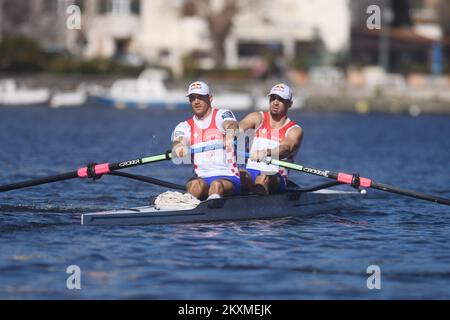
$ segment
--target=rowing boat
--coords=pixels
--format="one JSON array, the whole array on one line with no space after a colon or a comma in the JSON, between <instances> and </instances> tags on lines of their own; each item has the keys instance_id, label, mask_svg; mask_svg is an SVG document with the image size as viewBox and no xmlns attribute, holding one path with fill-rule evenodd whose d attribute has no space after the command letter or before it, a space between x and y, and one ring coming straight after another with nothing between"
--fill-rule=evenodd
<instances>
[{"instance_id":1,"label":"rowing boat","mask_svg":"<svg viewBox=\"0 0 450 320\"><path fill-rule=\"evenodd\" d=\"M355 207L362 197L361 192L354 192L330 190L321 190L310 192L290 190L286 193L266 196L253 195L213 199L201 202L195 209L188 209L176 206L160 208L154 205L123 210L108 211L83 214L80 221L84 225L136 225L190 223L247 220L256 219L265 219L289 217L309 216L321 213L325 213L340 209Z\"/></svg>"},{"instance_id":2,"label":"rowing boat","mask_svg":"<svg viewBox=\"0 0 450 320\"><path fill-rule=\"evenodd\" d=\"M202 202L192 209L186 209L185 205L156 206L152 201L150 206L121 210L99 212L83 214L80 221L84 225L129 225L152 224L186 223L276 218L313 215L357 205L365 191L357 192L334 191L327 188L339 185L349 185L356 189L365 188L370 188L444 205L450 205L450 199L393 186L360 176L358 173L350 174L314 168L266 157L265 162L299 172L330 179L333 181L321 185L308 188L301 188L294 184L288 185L288 191L283 194L263 196L259 195L250 195L209 200ZM132 179L166 188L185 191L185 186L148 177L117 171L138 166L165 161L172 159L171 151L162 154L114 163L91 164L74 171L0 186L0 193L40 185L77 178L97 180L106 174ZM191 154L222 148L223 144L191 149Z\"/></svg>"}]
</instances>

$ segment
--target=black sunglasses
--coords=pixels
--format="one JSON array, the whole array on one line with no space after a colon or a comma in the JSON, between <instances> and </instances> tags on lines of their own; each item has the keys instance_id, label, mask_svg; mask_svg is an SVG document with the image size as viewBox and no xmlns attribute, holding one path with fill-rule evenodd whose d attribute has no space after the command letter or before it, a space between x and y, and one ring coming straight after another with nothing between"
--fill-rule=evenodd
<instances>
[{"instance_id":1,"label":"black sunglasses","mask_svg":"<svg viewBox=\"0 0 450 320\"><path fill-rule=\"evenodd\" d=\"M283 103L289 102L291 100L285 99L284 99L281 97L277 95L273 94L269 96L270 102L271 102L275 100L277 100Z\"/></svg>"},{"instance_id":2,"label":"black sunglasses","mask_svg":"<svg viewBox=\"0 0 450 320\"><path fill-rule=\"evenodd\" d=\"M197 99L204 101L207 101L209 99L209 95L197 95L193 94L188 96L190 102L192 102L196 100Z\"/></svg>"}]
</instances>

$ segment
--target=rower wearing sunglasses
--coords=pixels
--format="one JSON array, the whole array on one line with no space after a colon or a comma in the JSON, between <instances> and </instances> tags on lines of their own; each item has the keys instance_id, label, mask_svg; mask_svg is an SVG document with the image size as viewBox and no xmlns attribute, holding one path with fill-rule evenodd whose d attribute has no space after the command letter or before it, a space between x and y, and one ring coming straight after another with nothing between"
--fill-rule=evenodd
<instances>
[{"instance_id":1,"label":"rower wearing sunglasses","mask_svg":"<svg viewBox=\"0 0 450 320\"><path fill-rule=\"evenodd\" d=\"M287 169L271 164L264 162L269 157L274 159L292 162L294 159L300 147L303 136L303 132L302 128L288 117L287 113L293 102L291 89L285 84L281 83L273 86L269 94L269 111L265 112L253 112L246 116L239 124L240 131L244 132L252 138L250 150L250 157L247 162L246 169L240 172L241 175L242 185L250 186L252 192L265 195L276 193L281 193L286 190L288 174ZM249 134L250 130L254 130L253 134Z\"/></svg>"},{"instance_id":2,"label":"rower wearing sunglasses","mask_svg":"<svg viewBox=\"0 0 450 320\"><path fill-rule=\"evenodd\" d=\"M235 134L238 129L238 123L232 111L225 109L212 108L213 99L208 85L201 81L196 81L189 86L187 97L190 102L194 116L186 121L180 123L173 132L172 137L173 146L172 153L178 159L184 158L184 162L193 164L195 176L189 180L186 185L187 192L200 200L218 198L225 196L239 195L241 191L240 176L236 161L236 154L233 146ZM191 155L190 150L203 148L206 150ZM208 150L208 146L213 146L223 143L223 147Z\"/></svg>"}]
</instances>

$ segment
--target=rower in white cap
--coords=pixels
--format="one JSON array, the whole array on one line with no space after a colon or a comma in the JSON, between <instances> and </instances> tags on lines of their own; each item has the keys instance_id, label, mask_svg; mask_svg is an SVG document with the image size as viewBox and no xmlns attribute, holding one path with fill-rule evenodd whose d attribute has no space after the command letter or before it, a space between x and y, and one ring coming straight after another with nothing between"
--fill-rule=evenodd
<instances>
[{"instance_id":1,"label":"rower in white cap","mask_svg":"<svg viewBox=\"0 0 450 320\"><path fill-rule=\"evenodd\" d=\"M283 193L286 189L288 174L287 170L271 164L267 164L264 160L268 157L275 159L281 159L285 161L293 161L296 154L300 148L303 136L303 129L287 116L288 110L292 105L292 91L284 82L273 86L269 94L269 112L254 112L246 116L239 124L239 129L245 132L249 129L255 130L255 134L250 149L250 158L247 163L246 170L241 170L242 185L248 186L252 185L253 189L252 191L259 194Z\"/></svg>"},{"instance_id":2,"label":"rower in white cap","mask_svg":"<svg viewBox=\"0 0 450 320\"><path fill-rule=\"evenodd\" d=\"M233 113L227 109L214 109L211 104L213 99L208 86L205 82L197 81L189 85L187 96L191 104L194 116L186 121L179 123L172 134L172 154L179 158L189 157L189 148L196 149L223 143L225 148L206 151L194 154L191 159L194 166L195 176L186 183L187 192L201 200L207 198L217 198L225 196L239 195L241 191L240 175L237 167L235 150L233 146L235 134L238 129L238 123Z\"/></svg>"}]
</instances>

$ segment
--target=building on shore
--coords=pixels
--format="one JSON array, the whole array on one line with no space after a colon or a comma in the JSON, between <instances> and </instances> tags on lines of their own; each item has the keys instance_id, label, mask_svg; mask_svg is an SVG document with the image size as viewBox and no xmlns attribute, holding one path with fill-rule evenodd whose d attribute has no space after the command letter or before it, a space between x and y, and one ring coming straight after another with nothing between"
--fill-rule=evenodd
<instances>
[{"instance_id":1,"label":"building on shore","mask_svg":"<svg viewBox=\"0 0 450 320\"><path fill-rule=\"evenodd\" d=\"M71 30L66 27L66 22L68 17L67 8L71 5L77 2L73 0L35 0L31 1L27 0L0 0L0 38L23 36L36 40L46 50L52 52L62 52L66 50L75 54L81 53L81 41L82 35L81 30Z\"/></svg>"},{"instance_id":2,"label":"building on shore","mask_svg":"<svg viewBox=\"0 0 450 320\"><path fill-rule=\"evenodd\" d=\"M207 3L210 7L206 15L194 10L189 13L188 1L177 1L155 0L150 1L116 0L103 1L99 0L90 0L85 3L83 18L86 22L84 32L87 42L84 53L86 57L102 56L107 57L128 55L141 57L150 64L163 65L171 68L177 76L182 74L184 59L191 56L201 68L212 68L215 64L214 37L209 19L217 12L216 18L220 18L220 11L230 0L202 1L196 3ZM305 0L281 0L276 2L265 0L235 1L236 9L230 22L230 28L224 39L224 65L229 68L250 67L262 56L269 54L279 55L285 61L293 61L296 57L304 55L317 56L319 52L312 52L315 43L323 41L325 52L336 53L347 50L350 32L350 20L348 0L336 0L332 2L321 0L312 2ZM276 19L274 13L278 16L284 19Z\"/></svg>"},{"instance_id":3,"label":"building on shore","mask_svg":"<svg viewBox=\"0 0 450 320\"><path fill-rule=\"evenodd\" d=\"M288 64L300 69L308 69L313 66L334 64L338 59L347 61L347 65L385 65L386 71L404 73L415 66L423 72L442 72L443 57L448 47L445 33L450 31L450 22L444 31L448 18L443 13L449 11L444 0L277 0L47 0L0 0L0 39L6 36L23 35L35 39L47 50L66 50L75 55L89 59L97 57L122 59L125 63L138 64L144 61L151 65L165 66L171 69L177 77L181 77L187 64L193 64L202 69L217 67L238 68L252 68L259 65L269 69L268 61L279 69ZM389 11L393 12L393 20L389 25L389 34L385 32L386 28L371 31L367 27L367 8L371 5L378 5L384 14ZM66 8L75 4L81 8L81 29L72 31L65 25L69 16Z\"/></svg>"},{"instance_id":4,"label":"building on shore","mask_svg":"<svg viewBox=\"0 0 450 320\"><path fill-rule=\"evenodd\" d=\"M216 30L224 30L223 42L224 66L230 68L251 67L259 57L270 54L275 55L285 61L293 61L296 57L306 55L317 56L319 52L313 52L314 44L322 43L323 53L336 53L347 49L350 32L350 21L349 0L335 0L331 2L326 0L281 0L276 2L267 0L202 0L198 1L180 0L81 0L77 1L73 0L0 0L0 6L6 19L2 19L1 34L13 35L20 34L36 39L45 47L64 48L73 53L80 54L87 58L100 57L140 57L150 64L163 65L171 68L177 75L181 75L185 57L194 57L201 68L210 68L216 65L217 50L215 51ZM66 9L71 4L79 5L82 12L82 30L69 30L64 26L68 16ZM223 18L221 10L231 4L235 9L226 23L219 20ZM203 4L209 9L205 11L199 4ZM223 27L221 23L230 24Z\"/></svg>"},{"instance_id":5,"label":"building on shore","mask_svg":"<svg viewBox=\"0 0 450 320\"><path fill-rule=\"evenodd\" d=\"M442 21L444 17L441 13L449 12L449 7L445 7L447 1L439 0L397 0L393 1L385 0L353 0L351 4L352 16L351 39L351 47L349 58L352 64L357 66L378 65L384 68L386 72L405 74L413 72L423 73L442 74L444 70L444 54L450 43L445 37ZM382 26L378 29L368 29L367 22L369 15L366 11L369 5L377 5L381 10Z\"/></svg>"}]
</instances>

